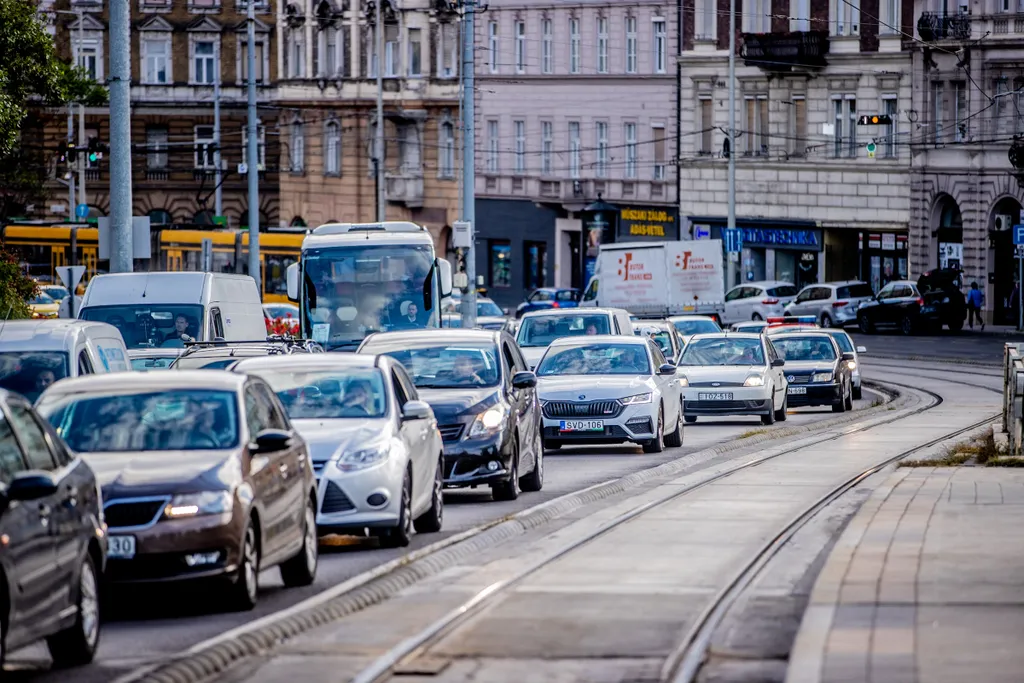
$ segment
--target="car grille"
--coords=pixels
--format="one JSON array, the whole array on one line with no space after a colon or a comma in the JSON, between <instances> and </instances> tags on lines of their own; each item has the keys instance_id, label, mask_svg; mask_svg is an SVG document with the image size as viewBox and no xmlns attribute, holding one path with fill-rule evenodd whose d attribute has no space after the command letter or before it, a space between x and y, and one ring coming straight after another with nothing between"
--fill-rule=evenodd
<instances>
[{"instance_id":1,"label":"car grille","mask_svg":"<svg viewBox=\"0 0 1024 683\"><path fill-rule=\"evenodd\" d=\"M157 518L170 500L166 497L142 500L119 501L115 499L108 502L104 508L104 518L109 528L119 528L145 526L155 522Z\"/></svg>"},{"instance_id":2,"label":"car grille","mask_svg":"<svg viewBox=\"0 0 1024 683\"><path fill-rule=\"evenodd\" d=\"M685 401L684 410L688 409L696 411L722 411L745 410L756 410L763 409L765 405L765 400L741 400L689 401Z\"/></svg>"},{"instance_id":3,"label":"car grille","mask_svg":"<svg viewBox=\"0 0 1024 683\"><path fill-rule=\"evenodd\" d=\"M806 384L810 383L811 375L795 375L793 376L787 376L787 379L790 384Z\"/></svg>"},{"instance_id":4,"label":"car grille","mask_svg":"<svg viewBox=\"0 0 1024 683\"><path fill-rule=\"evenodd\" d=\"M353 503L340 487L333 482L328 482L321 506L321 513L334 513L350 511L356 509Z\"/></svg>"},{"instance_id":5,"label":"car grille","mask_svg":"<svg viewBox=\"0 0 1024 683\"><path fill-rule=\"evenodd\" d=\"M709 381L701 382L694 382L690 381L687 386L693 388L703 388L712 387L716 388L723 387L739 387L743 386L743 382L723 381L713 382Z\"/></svg>"},{"instance_id":6,"label":"car grille","mask_svg":"<svg viewBox=\"0 0 1024 683\"><path fill-rule=\"evenodd\" d=\"M616 401L573 402L568 401L550 401L545 404L543 409L545 416L552 419L557 418L569 418L592 417L610 418L618 416L622 410L622 406Z\"/></svg>"},{"instance_id":7,"label":"car grille","mask_svg":"<svg viewBox=\"0 0 1024 683\"><path fill-rule=\"evenodd\" d=\"M651 418L640 418L628 421L626 426L635 433L653 433L653 428Z\"/></svg>"},{"instance_id":8,"label":"car grille","mask_svg":"<svg viewBox=\"0 0 1024 683\"><path fill-rule=\"evenodd\" d=\"M597 440L611 438L617 438L628 439L629 436L623 427L619 425L606 425L603 432L598 432L562 433L557 426L553 427L544 427L542 436L546 439L554 441L576 441Z\"/></svg>"},{"instance_id":9,"label":"car grille","mask_svg":"<svg viewBox=\"0 0 1024 683\"><path fill-rule=\"evenodd\" d=\"M447 425L440 425L439 429L443 441L457 441L461 436L464 428L464 424L449 424Z\"/></svg>"}]
</instances>

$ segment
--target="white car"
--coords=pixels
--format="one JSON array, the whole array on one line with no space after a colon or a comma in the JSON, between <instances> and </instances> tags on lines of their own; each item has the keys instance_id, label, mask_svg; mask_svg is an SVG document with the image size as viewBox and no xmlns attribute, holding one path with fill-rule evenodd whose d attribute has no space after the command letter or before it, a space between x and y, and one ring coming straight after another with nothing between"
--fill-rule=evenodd
<instances>
[{"instance_id":1,"label":"white car","mask_svg":"<svg viewBox=\"0 0 1024 683\"><path fill-rule=\"evenodd\" d=\"M668 318L683 338L684 344L688 342L691 337L697 334L704 334L721 332L721 328L718 322L713 318L709 316L697 315L680 315Z\"/></svg>"},{"instance_id":2,"label":"white car","mask_svg":"<svg viewBox=\"0 0 1024 683\"><path fill-rule=\"evenodd\" d=\"M766 320L770 317L782 316L784 308L797 297L798 289L793 283L781 281L758 281L740 284L728 291L725 296L723 324L730 325L738 322L756 320Z\"/></svg>"},{"instance_id":3,"label":"white car","mask_svg":"<svg viewBox=\"0 0 1024 683\"><path fill-rule=\"evenodd\" d=\"M607 308L571 308L569 309L552 309L527 313L522 316L516 339L531 370L534 370L550 343L559 338L580 335L633 335L633 327L629 313L623 309Z\"/></svg>"},{"instance_id":4,"label":"white car","mask_svg":"<svg viewBox=\"0 0 1024 683\"><path fill-rule=\"evenodd\" d=\"M763 424L767 425L786 420L788 383L783 370L784 363L765 334L723 332L718 334L697 335L690 340L681 357L678 372L683 389L684 413L687 422L695 422L699 416L744 415L759 415Z\"/></svg>"},{"instance_id":5,"label":"white car","mask_svg":"<svg viewBox=\"0 0 1024 683\"><path fill-rule=\"evenodd\" d=\"M859 401L862 397L862 380L860 370L859 354L868 352L865 346L855 346L852 339L848 333L842 330L832 328L824 330L834 338L843 353L854 353L854 360L847 362L851 369L852 383L852 398Z\"/></svg>"},{"instance_id":6,"label":"white car","mask_svg":"<svg viewBox=\"0 0 1024 683\"><path fill-rule=\"evenodd\" d=\"M414 386L401 364L386 356L347 354L305 354L245 359L233 367L233 371L262 377L279 396L294 426L308 444L317 483L317 522L318 532L362 535L367 528L386 547L407 546L414 526L417 532L435 532L441 530L443 515L443 455L440 431L430 406L420 400Z\"/></svg>"},{"instance_id":7,"label":"white car","mask_svg":"<svg viewBox=\"0 0 1024 683\"><path fill-rule=\"evenodd\" d=\"M552 449L571 444L601 444L636 443L649 453L661 452L665 446L681 446L683 438L683 426L681 394L675 366L668 362L657 343L650 338L633 335L566 336L552 342L537 367L537 390L543 414L543 436L545 447Z\"/></svg>"}]
</instances>

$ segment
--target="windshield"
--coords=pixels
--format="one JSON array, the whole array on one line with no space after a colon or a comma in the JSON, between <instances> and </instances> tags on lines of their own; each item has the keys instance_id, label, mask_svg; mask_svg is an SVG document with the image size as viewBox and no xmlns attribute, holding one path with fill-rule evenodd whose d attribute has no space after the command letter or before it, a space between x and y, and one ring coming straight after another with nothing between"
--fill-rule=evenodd
<instances>
[{"instance_id":1,"label":"windshield","mask_svg":"<svg viewBox=\"0 0 1024 683\"><path fill-rule=\"evenodd\" d=\"M525 319L521 324L517 341L521 347L545 347L558 338L570 336L609 334L609 316L605 314L596 314L592 315L568 313L564 315L545 315Z\"/></svg>"},{"instance_id":2,"label":"windshield","mask_svg":"<svg viewBox=\"0 0 1024 683\"><path fill-rule=\"evenodd\" d=\"M650 374L650 366L645 347L637 344L623 344L605 343L600 344L573 346L550 349L539 365L537 375L542 376L575 375L627 375Z\"/></svg>"},{"instance_id":3,"label":"windshield","mask_svg":"<svg viewBox=\"0 0 1024 683\"><path fill-rule=\"evenodd\" d=\"M680 359L680 365L687 366L723 366L728 365L737 366L764 365L764 355L760 339L732 338L714 337L694 339L686 348Z\"/></svg>"},{"instance_id":4,"label":"windshield","mask_svg":"<svg viewBox=\"0 0 1024 683\"><path fill-rule=\"evenodd\" d=\"M137 371L147 371L163 369L168 369L178 356L162 356L160 357L153 357L135 358L131 359L131 369Z\"/></svg>"},{"instance_id":5,"label":"windshield","mask_svg":"<svg viewBox=\"0 0 1024 683\"><path fill-rule=\"evenodd\" d=\"M54 299L50 296L44 292L41 292L27 302L30 304L41 305L52 304L56 303Z\"/></svg>"},{"instance_id":6,"label":"windshield","mask_svg":"<svg viewBox=\"0 0 1024 683\"><path fill-rule=\"evenodd\" d=\"M488 387L497 385L500 378L500 368L496 347L492 344L455 343L443 345L399 349L385 348L381 345L370 345L363 350L370 353L385 353L402 363L418 388Z\"/></svg>"},{"instance_id":7,"label":"windshield","mask_svg":"<svg viewBox=\"0 0 1024 683\"><path fill-rule=\"evenodd\" d=\"M814 337L790 337L786 338L776 338L771 341L781 357L787 361L832 361L836 359L836 354L833 345L828 338Z\"/></svg>"},{"instance_id":8,"label":"windshield","mask_svg":"<svg viewBox=\"0 0 1024 683\"><path fill-rule=\"evenodd\" d=\"M674 327L684 336L689 336L697 334L715 333L721 331L720 327L713 320L703 319L686 319L673 321Z\"/></svg>"},{"instance_id":9,"label":"windshield","mask_svg":"<svg viewBox=\"0 0 1024 683\"><path fill-rule=\"evenodd\" d=\"M62 300L70 294L65 287L48 285L46 286L41 286L40 290L55 300Z\"/></svg>"},{"instance_id":10,"label":"windshield","mask_svg":"<svg viewBox=\"0 0 1024 683\"><path fill-rule=\"evenodd\" d=\"M848 334L841 332L829 333L839 346L842 352L854 352L854 347L851 339Z\"/></svg>"},{"instance_id":11,"label":"windshield","mask_svg":"<svg viewBox=\"0 0 1024 683\"><path fill-rule=\"evenodd\" d=\"M81 319L110 323L120 331L127 348L184 348L184 340L193 340L199 337L200 323L203 317L203 308L199 305L156 304L152 305L126 305L87 307L80 312Z\"/></svg>"},{"instance_id":12,"label":"windshield","mask_svg":"<svg viewBox=\"0 0 1024 683\"><path fill-rule=\"evenodd\" d=\"M385 416L387 401L382 374L378 368L352 368L341 370L295 371L258 369L252 373L264 379L277 394L290 418L297 419L378 418Z\"/></svg>"},{"instance_id":13,"label":"windshield","mask_svg":"<svg viewBox=\"0 0 1024 683\"><path fill-rule=\"evenodd\" d=\"M775 297L794 297L797 295L798 291L797 287L793 285L782 285L776 287L767 289L767 295Z\"/></svg>"},{"instance_id":14,"label":"windshield","mask_svg":"<svg viewBox=\"0 0 1024 683\"><path fill-rule=\"evenodd\" d=\"M237 400L233 392L190 388L155 392L96 395L76 394L44 399L37 408L50 422L74 451L90 453L107 452L229 449L238 446Z\"/></svg>"},{"instance_id":15,"label":"windshield","mask_svg":"<svg viewBox=\"0 0 1024 683\"><path fill-rule=\"evenodd\" d=\"M874 296L871 286L865 283L860 283L847 286L838 287L836 291L836 296L840 299L872 297Z\"/></svg>"},{"instance_id":16,"label":"windshield","mask_svg":"<svg viewBox=\"0 0 1024 683\"><path fill-rule=\"evenodd\" d=\"M68 377L68 355L64 352L12 351L0 352L0 387L21 394L33 403L45 389L56 381Z\"/></svg>"},{"instance_id":17,"label":"windshield","mask_svg":"<svg viewBox=\"0 0 1024 683\"><path fill-rule=\"evenodd\" d=\"M477 317L504 317L504 313L501 308L496 305L493 301L477 301ZM453 308L455 313L461 314L462 305L461 302L454 305Z\"/></svg>"},{"instance_id":18,"label":"windshield","mask_svg":"<svg viewBox=\"0 0 1024 683\"><path fill-rule=\"evenodd\" d=\"M326 350L357 346L371 332L439 326L437 289L432 278L433 251L430 245L375 245L371 242L365 245L303 250L303 336L322 344Z\"/></svg>"}]
</instances>

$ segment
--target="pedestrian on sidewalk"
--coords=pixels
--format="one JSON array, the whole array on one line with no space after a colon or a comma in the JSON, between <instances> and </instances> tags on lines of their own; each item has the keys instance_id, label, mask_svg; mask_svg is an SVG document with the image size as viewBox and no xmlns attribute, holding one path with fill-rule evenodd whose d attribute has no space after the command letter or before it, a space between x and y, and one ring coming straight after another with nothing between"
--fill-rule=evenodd
<instances>
[{"instance_id":1,"label":"pedestrian on sidewalk","mask_svg":"<svg viewBox=\"0 0 1024 683\"><path fill-rule=\"evenodd\" d=\"M968 293L966 302L968 311L968 320L970 328L973 329L975 318L979 322L981 331L984 331L985 325L982 315L982 309L984 302L984 294L980 291L977 281L971 283L971 288Z\"/></svg>"}]
</instances>

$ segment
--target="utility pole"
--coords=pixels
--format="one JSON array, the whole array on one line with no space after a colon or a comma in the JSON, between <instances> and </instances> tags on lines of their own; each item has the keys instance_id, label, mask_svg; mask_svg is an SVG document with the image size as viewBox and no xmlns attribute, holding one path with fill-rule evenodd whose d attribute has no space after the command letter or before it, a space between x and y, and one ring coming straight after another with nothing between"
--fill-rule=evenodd
<instances>
[{"instance_id":1,"label":"utility pole","mask_svg":"<svg viewBox=\"0 0 1024 683\"><path fill-rule=\"evenodd\" d=\"M66 159L68 174L67 172L69 195L69 209L68 214L69 220L75 217L76 204L75 179L70 159ZM74 121L73 104L69 101L68 106L67 133L67 147L74 146Z\"/></svg>"},{"instance_id":2,"label":"utility pole","mask_svg":"<svg viewBox=\"0 0 1024 683\"><path fill-rule=\"evenodd\" d=\"M463 6L464 14L462 45L462 67L460 73L462 85L463 141L463 203L462 210L463 220L470 224L470 245L464 256L465 267L468 283L467 291L462 304L462 324L464 328L473 328L476 324L476 296L475 207L475 67L474 45L475 37L475 8L471 0L466 0Z\"/></svg>"},{"instance_id":3,"label":"utility pole","mask_svg":"<svg viewBox=\"0 0 1024 683\"><path fill-rule=\"evenodd\" d=\"M384 222L386 218L386 206L384 176L384 156L385 150L384 139L383 98L383 36L382 5L385 0L375 0L375 25L376 33L375 37L377 98L376 109L375 154L377 222Z\"/></svg>"},{"instance_id":4,"label":"utility pole","mask_svg":"<svg viewBox=\"0 0 1024 683\"><path fill-rule=\"evenodd\" d=\"M248 212L249 232L249 273L253 278L262 297L259 245L259 200L258 196L259 164L256 87L255 74L255 21L254 4L256 0L247 0L247 84L248 106L247 135Z\"/></svg>"},{"instance_id":5,"label":"utility pole","mask_svg":"<svg viewBox=\"0 0 1024 683\"><path fill-rule=\"evenodd\" d=\"M87 161L84 155L80 154L77 157L78 172L79 178L78 199L80 203L87 203L86 192L86 173ZM79 103L78 107L79 121L78 129L79 147L84 149L87 142L85 138L85 111L84 104ZM84 48L84 14L81 11L77 12L78 18L78 56L80 61L84 62L83 52Z\"/></svg>"},{"instance_id":6,"label":"utility pole","mask_svg":"<svg viewBox=\"0 0 1024 683\"><path fill-rule=\"evenodd\" d=\"M111 0L110 5L110 166L111 229L110 272L131 272L133 268L132 223L131 123L130 100L130 0Z\"/></svg>"},{"instance_id":7,"label":"utility pole","mask_svg":"<svg viewBox=\"0 0 1024 683\"><path fill-rule=\"evenodd\" d=\"M219 48L215 52L215 75L213 96L214 100L214 153L215 175L215 216L223 216L222 177L221 148L220 86L221 78L221 64Z\"/></svg>"},{"instance_id":8,"label":"utility pole","mask_svg":"<svg viewBox=\"0 0 1024 683\"><path fill-rule=\"evenodd\" d=\"M729 149L728 166L728 206L727 229L731 231L736 228L736 172L735 163L736 151L735 147L736 113L736 85L735 64L736 42L736 0L730 0L729 21L729 52L728 67L729 89L729 117L728 140ZM727 288L733 288L737 282L737 265L730 253L728 257L728 279ZM741 254L735 258L741 258Z\"/></svg>"}]
</instances>

